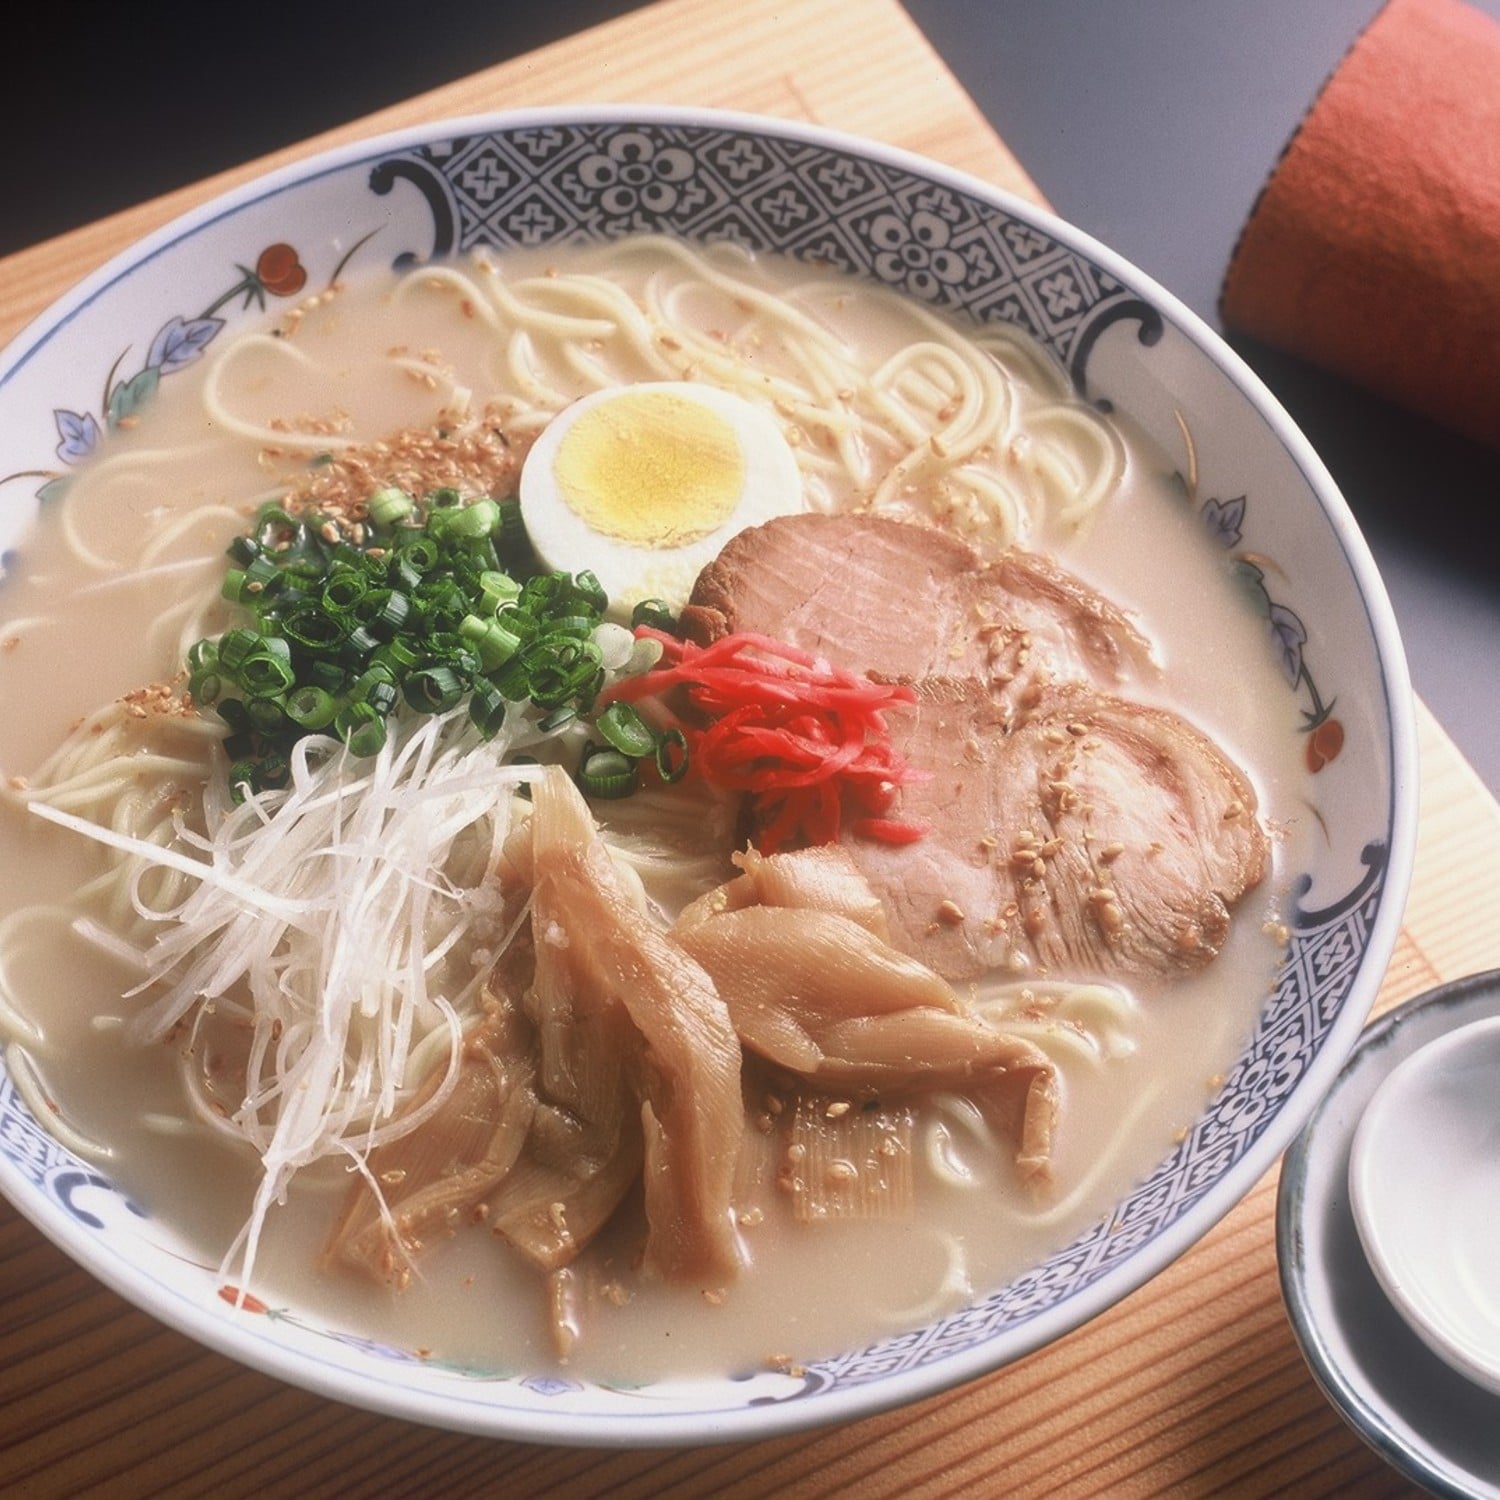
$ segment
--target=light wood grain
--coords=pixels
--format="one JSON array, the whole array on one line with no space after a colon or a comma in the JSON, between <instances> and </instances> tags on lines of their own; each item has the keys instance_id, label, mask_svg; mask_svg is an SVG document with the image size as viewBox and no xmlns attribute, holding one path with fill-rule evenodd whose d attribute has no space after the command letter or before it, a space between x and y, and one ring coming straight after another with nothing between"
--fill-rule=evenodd
<instances>
[{"instance_id":1,"label":"light wood grain","mask_svg":"<svg viewBox=\"0 0 1500 1500\"><path fill-rule=\"evenodd\" d=\"M1104 1316L1009 1369L901 1412L761 1444L648 1452L564 1451L449 1434L345 1408L240 1368L163 1328L92 1281L3 1205L0 1209L0 1494L35 1496L609 1496L612 1500L779 1496L946 1497L1200 1494L1396 1496L1411 1490L1345 1427L1314 1385L1291 1337L1276 1283L1273 1172L1181 1261ZM646 10L0 262L0 337L6 337L77 279L144 232L267 166L378 130L500 107L601 100L701 103L811 120L919 151L1040 202L1041 194L897 5L887 0L666 0ZM1398 950L1377 1007L1381 1010L1444 980L1500 964L1500 811L1426 710L1421 710L1421 829L1414 884Z\"/></svg>"}]
</instances>

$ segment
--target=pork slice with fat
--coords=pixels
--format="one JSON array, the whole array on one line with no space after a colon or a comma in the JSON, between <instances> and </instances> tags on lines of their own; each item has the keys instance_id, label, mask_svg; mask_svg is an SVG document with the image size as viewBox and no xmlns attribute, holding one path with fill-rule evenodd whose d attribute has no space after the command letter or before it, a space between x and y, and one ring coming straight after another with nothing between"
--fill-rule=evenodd
<instances>
[{"instance_id":1,"label":"pork slice with fat","mask_svg":"<svg viewBox=\"0 0 1500 1500\"><path fill-rule=\"evenodd\" d=\"M894 941L952 980L973 978L995 967L1025 973L1124 978L1196 971L1216 957L1227 935L1231 909L1264 877L1269 841L1256 816L1256 793L1245 775L1207 736L1175 712L1078 687L1059 690L1042 699L1022 723L1011 728L982 682L948 678L919 683L917 711L891 727L898 750L930 776L901 790L896 814L926 826L926 837L904 848L853 837L848 851L887 905Z\"/></svg>"},{"instance_id":2,"label":"pork slice with fat","mask_svg":"<svg viewBox=\"0 0 1500 1500\"><path fill-rule=\"evenodd\" d=\"M739 534L700 575L683 618L683 628L702 644L737 630L767 634L824 657L834 665L892 680L914 681L931 676L977 678L1015 712L1052 684L1082 680L1113 688L1152 670L1150 644L1124 612L1090 586L1040 554L1013 549L988 565L962 540L935 528L871 516L806 514L778 518Z\"/></svg>"}]
</instances>

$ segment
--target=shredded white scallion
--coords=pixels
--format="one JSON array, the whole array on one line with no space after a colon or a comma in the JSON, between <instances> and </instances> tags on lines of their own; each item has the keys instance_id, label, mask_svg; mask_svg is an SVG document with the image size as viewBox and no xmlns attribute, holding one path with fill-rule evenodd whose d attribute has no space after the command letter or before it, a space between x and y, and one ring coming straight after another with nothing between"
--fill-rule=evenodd
<instances>
[{"instance_id":1,"label":"shredded white scallion","mask_svg":"<svg viewBox=\"0 0 1500 1500\"><path fill-rule=\"evenodd\" d=\"M495 740L481 741L461 708L447 714L398 720L379 754L358 759L328 737L307 737L295 746L287 787L255 794L236 807L226 798L206 798L204 834L180 825L173 847L135 838L31 799L35 813L134 857L138 879L164 866L191 879L190 893L168 913L137 902L153 933L138 955L144 978L132 993L154 998L126 1024L132 1041L159 1041L187 1023L195 1046L204 1027L233 1024L248 1032L242 1101L217 1123L256 1150L262 1170L252 1214L226 1261L248 1278L263 1223L298 1171L325 1157L363 1159L376 1145L417 1127L445 1098L456 1074L462 1033L474 1013L484 974L460 958L474 948L500 952L516 925L502 916L499 891L485 879L508 832L515 795L538 768L503 762L537 734L520 714ZM446 1058L441 1084L415 1109L411 1103L428 1070L411 1067L413 1056Z\"/></svg>"}]
</instances>

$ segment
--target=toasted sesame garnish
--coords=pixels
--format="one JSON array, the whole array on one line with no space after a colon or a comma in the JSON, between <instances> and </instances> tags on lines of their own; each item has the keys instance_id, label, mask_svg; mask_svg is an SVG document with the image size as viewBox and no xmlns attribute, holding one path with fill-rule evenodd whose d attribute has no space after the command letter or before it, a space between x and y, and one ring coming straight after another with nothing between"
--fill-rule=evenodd
<instances>
[{"instance_id":1,"label":"toasted sesame garnish","mask_svg":"<svg viewBox=\"0 0 1500 1500\"><path fill-rule=\"evenodd\" d=\"M513 493L521 456L503 428L504 413L495 405L475 416L458 412L444 413L432 428L404 430L385 440L337 449L318 467L298 474L283 503L289 512L315 511L348 529L364 522L370 497L379 489L395 486L417 497L435 488L455 488L466 494L504 498ZM306 461L301 451L282 455L287 463Z\"/></svg>"}]
</instances>

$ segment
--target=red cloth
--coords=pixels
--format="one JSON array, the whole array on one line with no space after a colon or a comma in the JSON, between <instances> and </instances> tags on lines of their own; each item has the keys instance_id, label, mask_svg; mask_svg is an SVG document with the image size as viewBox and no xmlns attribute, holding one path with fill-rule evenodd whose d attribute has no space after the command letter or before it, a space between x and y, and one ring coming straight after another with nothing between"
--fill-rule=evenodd
<instances>
[{"instance_id":1,"label":"red cloth","mask_svg":"<svg viewBox=\"0 0 1500 1500\"><path fill-rule=\"evenodd\" d=\"M1333 73L1283 153L1252 211L1226 273L1219 306L1225 326L1322 366L1482 442L1500 447L1500 23L1461 0L1388 0Z\"/></svg>"}]
</instances>

